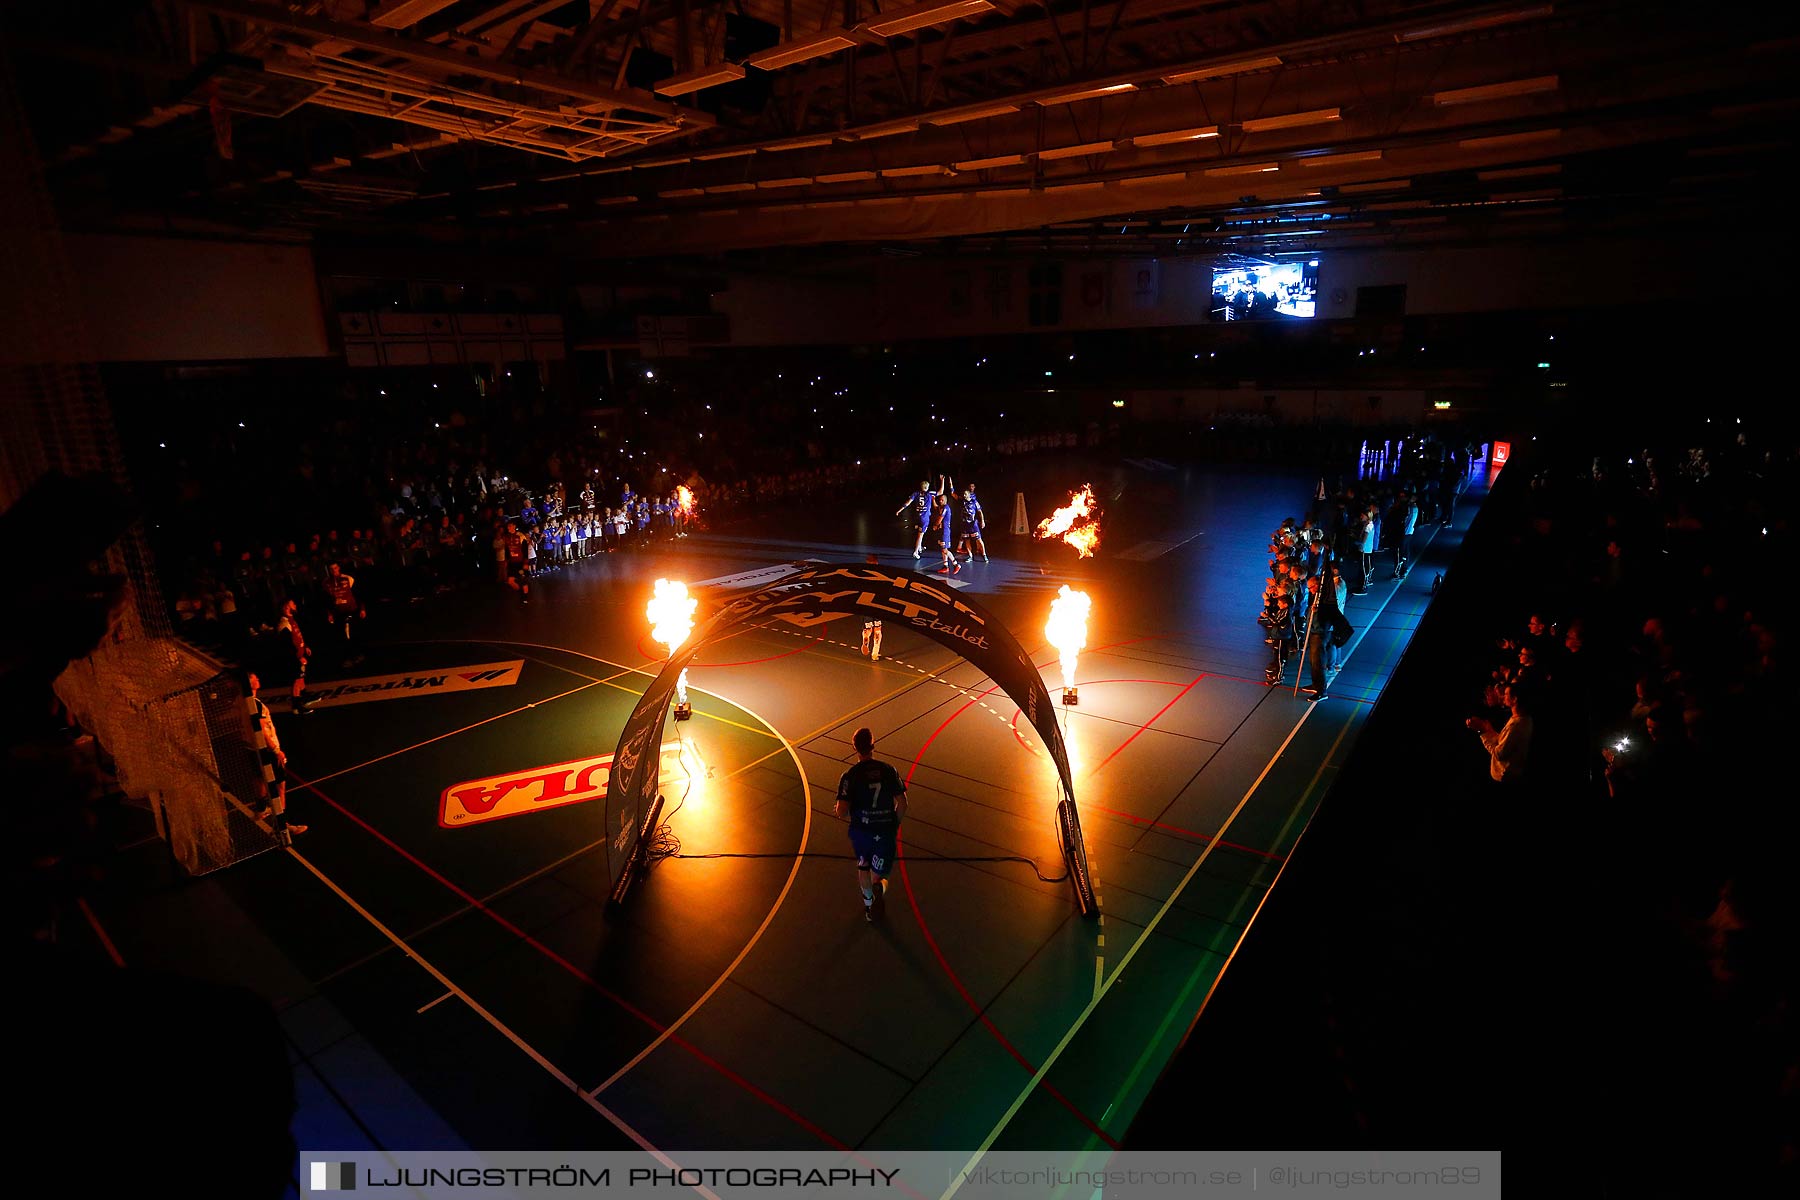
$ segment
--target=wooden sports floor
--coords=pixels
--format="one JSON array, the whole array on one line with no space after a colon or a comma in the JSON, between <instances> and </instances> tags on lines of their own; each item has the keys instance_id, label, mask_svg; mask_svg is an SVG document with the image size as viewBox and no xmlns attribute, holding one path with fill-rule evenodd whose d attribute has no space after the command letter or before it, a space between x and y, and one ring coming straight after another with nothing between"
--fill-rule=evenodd
<instances>
[{"instance_id":1,"label":"wooden sports floor","mask_svg":"<svg viewBox=\"0 0 1800 1200\"><path fill-rule=\"evenodd\" d=\"M1116 1144L1181 1039L1208 1036L1201 1010L1379 697L1478 503L1472 488L1452 527L1422 526L1417 567L1401 582L1378 578L1348 609L1356 633L1328 701L1265 684L1263 630L1255 621L1270 529L1301 506L1309 481L1291 473L1136 462L1037 464L982 488L991 516L1004 528L1015 483L1041 512L1078 469L1122 512L1093 561L1001 533L953 582L998 612L1061 687L1042 624L1057 586L1074 582L1095 600L1077 707L1063 714L1101 917L1078 917L1055 842L1055 780L1038 740L990 681L949 652L890 623L878 664L859 654L860 619L754 627L706 649L693 672L695 719L668 728L667 849L619 915L605 914L601 805L590 800L477 819L444 798L481 781L610 754L624 718L659 663L642 611L655 577L718 581L798 559L913 565L884 509L872 504L689 538L665 550L602 556L541 579L528 607L489 587L373 614L370 657L354 675L427 677L519 666L504 685L331 704L302 719L278 716L296 780L289 807L311 829L288 849L96 913L127 961L251 985L276 1005L291 1046L301 1105L294 1130L302 1150L595 1148L1056 1149L1075 1154ZM833 791L862 724L909 784L901 857L877 924L866 924Z\"/></svg>"}]
</instances>

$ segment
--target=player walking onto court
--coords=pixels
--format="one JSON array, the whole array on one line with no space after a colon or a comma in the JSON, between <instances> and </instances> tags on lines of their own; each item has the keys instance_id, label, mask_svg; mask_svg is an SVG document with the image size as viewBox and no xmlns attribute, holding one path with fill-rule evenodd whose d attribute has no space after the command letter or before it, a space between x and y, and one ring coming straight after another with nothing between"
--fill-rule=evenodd
<instances>
[{"instance_id":1,"label":"player walking onto court","mask_svg":"<svg viewBox=\"0 0 1800 1200\"><path fill-rule=\"evenodd\" d=\"M928 480L921 480L919 486L895 512L896 517L907 510L912 509L911 522L915 528L915 547L913 553L913 559L921 558L924 535L931 526L934 506L936 499Z\"/></svg>"},{"instance_id":2,"label":"player walking onto court","mask_svg":"<svg viewBox=\"0 0 1800 1200\"><path fill-rule=\"evenodd\" d=\"M904 785L892 765L873 758L873 733L866 727L857 729L852 740L860 760L840 777L835 808L836 815L848 819L850 841L856 857L858 883L866 922L876 921L878 895L884 895L896 848L897 832L905 813L907 796Z\"/></svg>"}]
</instances>

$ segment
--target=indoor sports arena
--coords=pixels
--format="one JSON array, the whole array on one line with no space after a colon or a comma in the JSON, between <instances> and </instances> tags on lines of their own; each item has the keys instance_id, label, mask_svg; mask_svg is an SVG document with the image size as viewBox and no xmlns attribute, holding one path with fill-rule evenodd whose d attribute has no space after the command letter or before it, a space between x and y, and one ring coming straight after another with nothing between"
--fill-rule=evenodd
<instances>
[{"instance_id":1,"label":"indoor sports arena","mask_svg":"<svg viewBox=\"0 0 1800 1200\"><path fill-rule=\"evenodd\" d=\"M423 1198L676 1191L729 1200L871 1186L919 1200L1297 1194L1494 1197L1599 1154L1602 1194L1779 1194L1795 1184L1792 807L1747 777L1786 737L1793 613L1782 584L1799 481L1782 302L1748 294L1794 274L1765 193L1794 143L1795 15L1653 3L1223 0L39 0L0 15L5 369L0 375L0 523L14 582L3 633L9 826L5 901L23 1147L45 1147L45 1187L113 1195L168 1172L193 1194L255 1200L389 1186Z\"/></svg>"}]
</instances>

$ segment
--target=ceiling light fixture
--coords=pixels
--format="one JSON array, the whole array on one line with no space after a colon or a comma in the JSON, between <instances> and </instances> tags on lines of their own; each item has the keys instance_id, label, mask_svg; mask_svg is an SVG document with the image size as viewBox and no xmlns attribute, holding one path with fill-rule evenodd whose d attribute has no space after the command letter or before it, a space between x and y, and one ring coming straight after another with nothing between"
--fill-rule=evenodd
<instances>
[{"instance_id":1,"label":"ceiling light fixture","mask_svg":"<svg viewBox=\"0 0 1800 1200\"><path fill-rule=\"evenodd\" d=\"M884 36L893 36L929 26L993 11L996 6L989 0L923 0L923 2L890 11L858 24L857 31Z\"/></svg>"},{"instance_id":2,"label":"ceiling light fixture","mask_svg":"<svg viewBox=\"0 0 1800 1200\"><path fill-rule=\"evenodd\" d=\"M1278 55L1264 56L1212 65L1174 73L1162 77L1164 83L1171 85L1222 77L1281 66L1283 61Z\"/></svg>"},{"instance_id":3,"label":"ceiling light fixture","mask_svg":"<svg viewBox=\"0 0 1800 1200\"><path fill-rule=\"evenodd\" d=\"M784 42L751 55L744 60L744 64L768 72L833 54L840 50L857 45L858 40L845 29L833 29L812 36Z\"/></svg>"},{"instance_id":4,"label":"ceiling light fixture","mask_svg":"<svg viewBox=\"0 0 1800 1200\"><path fill-rule=\"evenodd\" d=\"M1135 136L1130 139L1135 147L1151 147L1214 138L1219 136L1219 126L1211 125Z\"/></svg>"},{"instance_id":5,"label":"ceiling light fixture","mask_svg":"<svg viewBox=\"0 0 1800 1200\"><path fill-rule=\"evenodd\" d=\"M1395 40L1401 43L1495 27L1551 15L1554 11L1554 5L1546 4L1529 8L1500 13L1476 15L1421 28L1395 35Z\"/></svg>"},{"instance_id":6,"label":"ceiling light fixture","mask_svg":"<svg viewBox=\"0 0 1800 1200\"><path fill-rule=\"evenodd\" d=\"M1137 90L1137 84L1128 82L1084 88L1037 98L1034 102L1041 106L1050 106L1130 92Z\"/></svg>"},{"instance_id":7,"label":"ceiling light fixture","mask_svg":"<svg viewBox=\"0 0 1800 1200\"><path fill-rule=\"evenodd\" d=\"M1459 148L1466 150L1475 150L1507 147L1558 138L1562 132L1560 128L1555 128L1478 138L1464 139L1458 142Z\"/></svg>"},{"instance_id":8,"label":"ceiling light fixture","mask_svg":"<svg viewBox=\"0 0 1800 1200\"><path fill-rule=\"evenodd\" d=\"M1204 173L1208 176L1226 176L1275 172L1279 170L1279 164L1274 162L1264 162L1209 168Z\"/></svg>"},{"instance_id":9,"label":"ceiling light fixture","mask_svg":"<svg viewBox=\"0 0 1800 1200\"><path fill-rule=\"evenodd\" d=\"M1560 87L1559 75L1546 75L1506 82L1442 91L1431 94L1432 101L1439 106L1450 106L1469 103L1476 103L1555 91Z\"/></svg>"},{"instance_id":10,"label":"ceiling light fixture","mask_svg":"<svg viewBox=\"0 0 1800 1200\"><path fill-rule=\"evenodd\" d=\"M736 64L721 62L662 80L654 85L653 89L658 95L671 96L684 95L722 84L742 80L746 73L744 68Z\"/></svg>"},{"instance_id":11,"label":"ceiling light fixture","mask_svg":"<svg viewBox=\"0 0 1800 1200\"><path fill-rule=\"evenodd\" d=\"M764 144L761 148L766 151L786 151L830 145L838 139L836 134L820 135L786 140Z\"/></svg>"},{"instance_id":12,"label":"ceiling light fixture","mask_svg":"<svg viewBox=\"0 0 1800 1200\"><path fill-rule=\"evenodd\" d=\"M1340 119L1340 109L1335 107L1316 110L1247 119L1241 122L1241 128L1247 133L1270 131L1333 122Z\"/></svg>"},{"instance_id":13,"label":"ceiling light fixture","mask_svg":"<svg viewBox=\"0 0 1800 1200\"><path fill-rule=\"evenodd\" d=\"M848 140L863 141L905 133L916 132L920 127L919 118L905 118L898 120L880 123L845 132L839 136Z\"/></svg>"},{"instance_id":14,"label":"ceiling light fixture","mask_svg":"<svg viewBox=\"0 0 1800 1200\"><path fill-rule=\"evenodd\" d=\"M1077 145L1050 149L1037 152L1036 157L1040 160L1048 161L1108 153L1114 149L1114 143L1110 141L1101 141Z\"/></svg>"},{"instance_id":15,"label":"ceiling light fixture","mask_svg":"<svg viewBox=\"0 0 1800 1200\"><path fill-rule=\"evenodd\" d=\"M1006 103L965 110L948 112L926 116L925 122L934 126L943 126L963 123L1016 112L1020 109L1018 104Z\"/></svg>"},{"instance_id":16,"label":"ceiling light fixture","mask_svg":"<svg viewBox=\"0 0 1800 1200\"><path fill-rule=\"evenodd\" d=\"M1381 150L1366 151L1312 156L1299 159L1299 164L1304 167L1313 168L1382 160L1384 154Z\"/></svg>"},{"instance_id":17,"label":"ceiling light fixture","mask_svg":"<svg viewBox=\"0 0 1800 1200\"><path fill-rule=\"evenodd\" d=\"M959 171L978 171L1023 164L1025 158L1024 154L1010 154L953 163L953 169Z\"/></svg>"}]
</instances>

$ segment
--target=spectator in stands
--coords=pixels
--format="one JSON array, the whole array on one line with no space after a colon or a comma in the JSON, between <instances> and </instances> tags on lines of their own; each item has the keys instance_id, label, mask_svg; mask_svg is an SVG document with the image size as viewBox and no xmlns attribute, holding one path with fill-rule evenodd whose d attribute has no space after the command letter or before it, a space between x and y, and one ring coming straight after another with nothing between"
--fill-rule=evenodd
<instances>
[{"instance_id":1,"label":"spectator in stands","mask_svg":"<svg viewBox=\"0 0 1800 1200\"><path fill-rule=\"evenodd\" d=\"M1533 723L1525 702L1524 689L1510 684L1501 693L1509 715L1504 725L1496 731L1490 719L1484 716L1471 717L1464 724L1477 732L1484 748L1489 754L1489 777L1496 782L1512 785L1522 781L1526 772L1533 731Z\"/></svg>"}]
</instances>

